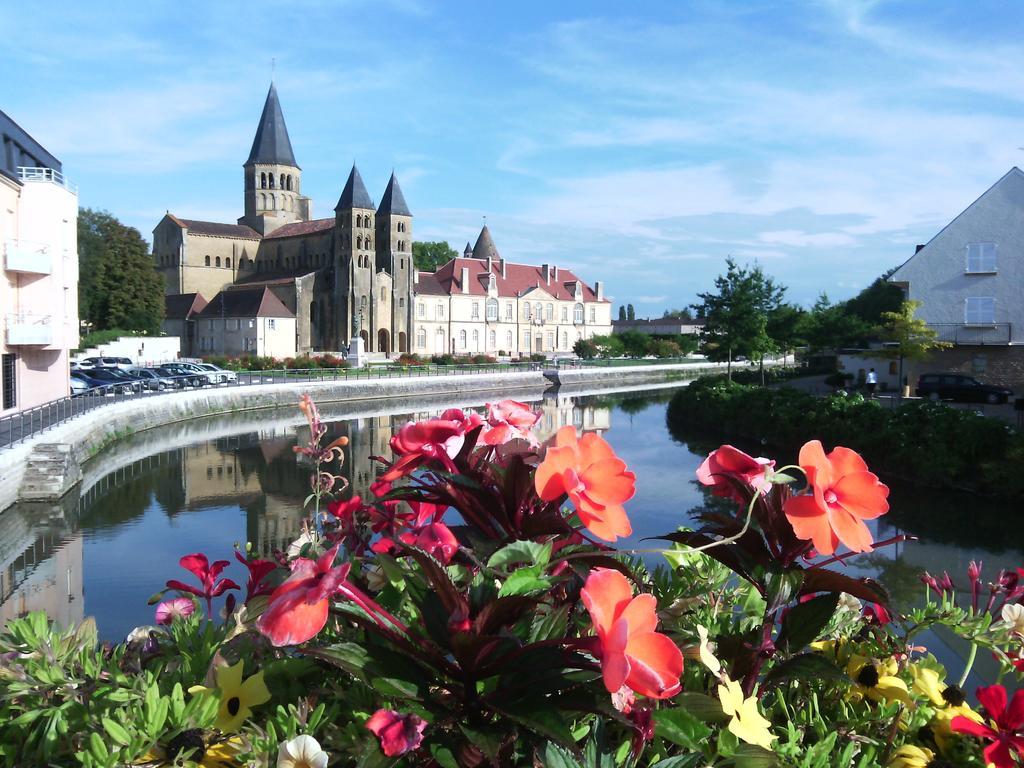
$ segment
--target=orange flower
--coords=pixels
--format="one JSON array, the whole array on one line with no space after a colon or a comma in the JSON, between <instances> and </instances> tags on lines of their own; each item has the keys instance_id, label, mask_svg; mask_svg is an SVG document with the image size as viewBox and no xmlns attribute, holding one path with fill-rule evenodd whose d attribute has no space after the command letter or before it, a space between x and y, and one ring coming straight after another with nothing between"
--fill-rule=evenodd
<instances>
[{"instance_id":1,"label":"orange flower","mask_svg":"<svg viewBox=\"0 0 1024 768\"><path fill-rule=\"evenodd\" d=\"M597 537L613 543L618 537L631 535L632 529L622 504L635 494L635 474L626 470L626 464L615 455L611 447L597 434L589 433L577 439L576 428L570 425L560 428L535 474L535 486L540 497L546 501L554 501L564 494L569 496L583 524Z\"/></svg>"},{"instance_id":2,"label":"orange flower","mask_svg":"<svg viewBox=\"0 0 1024 768\"><path fill-rule=\"evenodd\" d=\"M643 594L634 597L629 581L619 571L598 568L591 572L581 593L582 600L589 613L597 634L600 646L599 655L606 689L614 695L624 686L638 694L657 699L669 698L681 690L679 679L683 670L683 654L669 637L654 631L657 625L656 601L653 595Z\"/></svg>"},{"instance_id":3,"label":"orange flower","mask_svg":"<svg viewBox=\"0 0 1024 768\"><path fill-rule=\"evenodd\" d=\"M799 463L806 475L811 493L792 497L785 503L785 513L798 538L812 541L815 549L822 554L833 554L840 541L854 552L867 552L872 550L873 538L863 520L876 518L888 512L888 487L880 482L878 477L869 471L865 462L854 450L838 446L826 456L821 441L813 440L802 446L799 456Z\"/></svg>"}]
</instances>

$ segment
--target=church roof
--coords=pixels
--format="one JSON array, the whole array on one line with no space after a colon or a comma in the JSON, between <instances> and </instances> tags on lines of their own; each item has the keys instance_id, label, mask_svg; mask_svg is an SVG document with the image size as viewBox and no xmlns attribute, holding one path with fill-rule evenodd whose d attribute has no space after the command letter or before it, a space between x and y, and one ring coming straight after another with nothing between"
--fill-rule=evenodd
<instances>
[{"instance_id":1,"label":"church roof","mask_svg":"<svg viewBox=\"0 0 1024 768\"><path fill-rule=\"evenodd\" d=\"M489 231L488 227L484 225L477 240L472 252L472 256L477 259L487 259L489 255L493 259L499 259L500 257Z\"/></svg>"},{"instance_id":2,"label":"church roof","mask_svg":"<svg viewBox=\"0 0 1024 768\"><path fill-rule=\"evenodd\" d=\"M354 208L368 209L373 210L375 207L371 198L368 193L358 170L354 163L335 210L342 210Z\"/></svg>"},{"instance_id":3,"label":"church roof","mask_svg":"<svg viewBox=\"0 0 1024 768\"><path fill-rule=\"evenodd\" d=\"M172 320L181 320L186 319L201 311L207 304L205 298L199 293L187 293L185 294L170 294L165 296L165 319Z\"/></svg>"},{"instance_id":4,"label":"church roof","mask_svg":"<svg viewBox=\"0 0 1024 768\"><path fill-rule=\"evenodd\" d=\"M270 163L298 167L295 159L275 87L271 82L254 140L246 165L257 163Z\"/></svg>"},{"instance_id":5,"label":"church roof","mask_svg":"<svg viewBox=\"0 0 1024 768\"><path fill-rule=\"evenodd\" d=\"M557 300L574 301L576 283L580 282L582 300L588 302L607 302L607 298L598 300L594 287L583 282L571 270L550 267L547 272L547 280L543 266L519 264L494 260L491 265L491 278L487 278L488 265L485 259L457 257L432 273L421 272L414 291L419 295L451 295L462 294L462 268L468 269L468 295L488 296L487 280L494 279L498 297L518 298L536 290L543 291ZM501 276L504 265L505 276Z\"/></svg>"},{"instance_id":6,"label":"church roof","mask_svg":"<svg viewBox=\"0 0 1024 768\"><path fill-rule=\"evenodd\" d=\"M266 286L257 288L224 290L218 293L197 316L203 318L233 317L237 318L273 317L292 318L296 316Z\"/></svg>"},{"instance_id":7,"label":"church roof","mask_svg":"<svg viewBox=\"0 0 1024 768\"><path fill-rule=\"evenodd\" d=\"M188 229L191 234L223 237L253 239L260 239L259 233L245 225L186 219L178 218L168 213L169 218L181 227Z\"/></svg>"},{"instance_id":8,"label":"church roof","mask_svg":"<svg viewBox=\"0 0 1024 768\"><path fill-rule=\"evenodd\" d=\"M274 230L269 234L264 237L264 239L272 239L303 235L313 234L331 230L335 225L336 221L334 217L286 224Z\"/></svg>"},{"instance_id":9,"label":"church roof","mask_svg":"<svg viewBox=\"0 0 1024 768\"><path fill-rule=\"evenodd\" d=\"M378 214L392 214L406 216L412 215L408 207L394 172L392 173L380 205L377 211Z\"/></svg>"}]
</instances>

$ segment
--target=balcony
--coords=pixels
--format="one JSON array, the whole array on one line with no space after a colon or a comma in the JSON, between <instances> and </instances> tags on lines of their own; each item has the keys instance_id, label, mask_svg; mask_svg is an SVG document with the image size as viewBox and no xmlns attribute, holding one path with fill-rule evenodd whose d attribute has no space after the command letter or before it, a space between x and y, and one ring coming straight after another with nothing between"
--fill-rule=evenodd
<instances>
[{"instance_id":1,"label":"balcony","mask_svg":"<svg viewBox=\"0 0 1024 768\"><path fill-rule=\"evenodd\" d=\"M6 342L8 346L51 346L54 341L54 333L51 315L40 315L24 313L10 314L6 316Z\"/></svg>"},{"instance_id":2,"label":"balcony","mask_svg":"<svg viewBox=\"0 0 1024 768\"><path fill-rule=\"evenodd\" d=\"M45 275L52 274L53 259L46 244L22 240L7 240L4 245L4 267L7 271Z\"/></svg>"},{"instance_id":3,"label":"balcony","mask_svg":"<svg viewBox=\"0 0 1024 768\"><path fill-rule=\"evenodd\" d=\"M933 323L928 326L938 333L937 340L961 346L1009 345L1014 342L1012 327L1012 323L969 324L961 323Z\"/></svg>"},{"instance_id":4,"label":"balcony","mask_svg":"<svg viewBox=\"0 0 1024 768\"><path fill-rule=\"evenodd\" d=\"M42 182L51 183L61 187L76 195L78 191L77 185L71 183L63 176L61 172L45 167L26 167L21 166L17 168L18 177L23 182Z\"/></svg>"}]
</instances>

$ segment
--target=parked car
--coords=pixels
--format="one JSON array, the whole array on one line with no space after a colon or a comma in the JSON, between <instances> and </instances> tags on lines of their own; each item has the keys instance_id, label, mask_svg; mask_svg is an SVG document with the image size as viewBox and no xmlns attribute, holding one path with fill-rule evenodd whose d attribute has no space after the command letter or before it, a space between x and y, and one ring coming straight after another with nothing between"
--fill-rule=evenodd
<instances>
[{"instance_id":1,"label":"parked car","mask_svg":"<svg viewBox=\"0 0 1024 768\"><path fill-rule=\"evenodd\" d=\"M193 365L204 371L212 373L218 377L218 381L222 383L229 382L237 382L237 374L233 371L226 370L209 363L198 363Z\"/></svg>"},{"instance_id":2,"label":"parked car","mask_svg":"<svg viewBox=\"0 0 1024 768\"><path fill-rule=\"evenodd\" d=\"M174 379L177 383L182 383L186 386L199 387L211 383L207 374L203 373L199 373L184 367L180 364L176 363L167 363L156 367L154 370L162 375Z\"/></svg>"},{"instance_id":3,"label":"parked car","mask_svg":"<svg viewBox=\"0 0 1024 768\"><path fill-rule=\"evenodd\" d=\"M174 365L198 375L204 376L208 384L219 384L221 380L219 376L211 371L206 369L200 364L181 361L174 362Z\"/></svg>"},{"instance_id":4,"label":"parked car","mask_svg":"<svg viewBox=\"0 0 1024 768\"><path fill-rule=\"evenodd\" d=\"M90 365L97 368L103 367L112 368L119 368L125 366L132 366L130 358L106 356L104 357L90 357L80 361L84 365Z\"/></svg>"},{"instance_id":5,"label":"parked car","mask_svg":"<svg viewBox=\"0 0 1024 768\"><path fill-rule=\"evenodd\" d=\"M947 400L962 402L1005 403L1013 396L1012 390L1004 387L982 383L972 377L960 374L924 374L919 377L916 389L917 396L930 399L934 401Z\"/></svg>"},{"instance_id":6,"label":"parked car","mask_svg":"<svg viewBox=\"0 0 1024 768\"><path fill-rule=\"evenodd\" d=\"M106 368L76 371L71 373L71 379L80 381L86 385L86 392L90 392L102 390L102 394L128 394L136 390L137 382L126 382L116 377L110 377L104 376L111 370Z\"/></svg>"},{"instance_id":7,"label":"parked car","mask_svg":"<svg viewBox=\"0 0 1024 768\"><path fill-rule=\"evenodd\" d=\"M129 375L117 368L103 367L97 367L89 374L92 378L100 380L107 384L121 384L128 388L128 391L137 392L141 392L143 388L142 382L138 379Z\"/></svg>"},{"instance_id":8,"label":"parked car","mask_svg":"<svg viewBox=\"0 0 1024 768\"><path fill-rule=\"evenodd\" d=\"M75 375L73 371L69 379L70 395L73 397L83 394L90 389L90 385L84 377Z\"/></svg>"},{"instance_id":9,"label":"parked car","mask_svg":"<svg viewBox=\"0 0 1024 768\"><path fill-rule=\"evenodd\" d=\"M128 374L141 380L143 384L144 388L155 391L161 391L167 389L171 389L176 387L176 382L172 379L149 369L141 368L131 368L124 371Z\"/></svg>"}]
</instances>

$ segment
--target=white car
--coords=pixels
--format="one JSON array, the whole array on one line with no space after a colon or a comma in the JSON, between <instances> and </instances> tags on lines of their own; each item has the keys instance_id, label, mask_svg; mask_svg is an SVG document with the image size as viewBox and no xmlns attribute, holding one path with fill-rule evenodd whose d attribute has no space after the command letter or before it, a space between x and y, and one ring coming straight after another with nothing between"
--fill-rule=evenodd
<instances>
[{"instance_id":1,"label":"white car","mask_svg":"<svg viewBox=\"0 0 1024 768\"><path fill-rule=\"evenodd\" d=\"M237 375L235 372L223 369L209 363L198 363L194 366L205 372L215 375L220 383L233 382L237 382Z\"/></svg>"}]
</instances>

